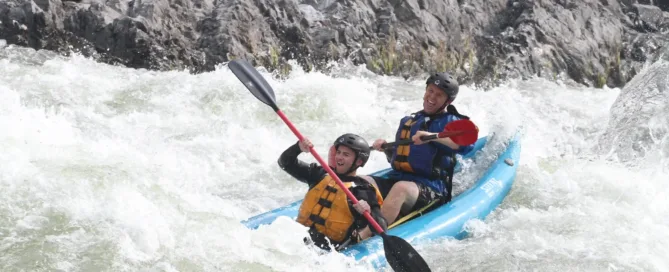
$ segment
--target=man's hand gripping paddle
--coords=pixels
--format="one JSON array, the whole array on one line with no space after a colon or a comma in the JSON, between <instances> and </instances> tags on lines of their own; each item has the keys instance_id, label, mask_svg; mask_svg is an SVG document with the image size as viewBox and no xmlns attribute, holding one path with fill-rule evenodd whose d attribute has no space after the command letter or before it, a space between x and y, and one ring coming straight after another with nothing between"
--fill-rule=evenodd
<instances>
[{"instance_id":1,"label":"man's hand gripping paddle","mask_svg":"<svg viewBox=\"0 0 669 272\"><path fill-rule=\"evenodd\" d=\"M469 145L475 143L478 138L478 134L479 128L471 121L466 119L462 119L451 122L447 124L442 132L428 136L422 136L420 140L426 141L439 138L444 138L449 137L455 143L461 146ZM386 143L382 145L383 150L393 146L402 145L413 143L412 139L407 139L394 142Z\"/></svg>"}]
</instances>

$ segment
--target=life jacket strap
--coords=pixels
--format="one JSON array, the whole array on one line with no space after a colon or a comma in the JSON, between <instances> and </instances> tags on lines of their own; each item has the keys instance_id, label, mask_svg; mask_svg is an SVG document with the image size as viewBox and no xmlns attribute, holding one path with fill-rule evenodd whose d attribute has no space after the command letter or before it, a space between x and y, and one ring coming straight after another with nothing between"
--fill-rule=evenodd
<instances>
[{"instance_id":1,"label":"life jacket strap","mask_svg":"<svg viewBox=\"0 0 669 272\"><path fill-rule=\"evenodd\" d=\"M445 179L444 177L444 182L446 193L444 199L444 203L450 202L452 198L452 188L454 172L455 166L457 162L455 153L454 153L450 155L451 161L451 162L447 169L447 173Z\"/></svg>"},{"instance_id":2,"label":"life jacket strap","mask_svg":"<svg viewBox=\"0 0 669 272\"><path fill-rule=\"evenodd\" d=\"M313 222L312 225L313 226L314 224L325 225L325 219L316 214L311 214L309 217L309 219Z\"/></svg>"},{"instance_id":3,"label":"life jacket strap","mask_svg":"<svg viewBox=\"0 0 669 272\"><path fill-rule=\"evenodd\" d=\"M451 114L456 116L457 117L462 119L466 119L468 120L471 118L467 116L459 113L454 105L452 105L452 104L447 107L446 111Z\"/></svg>"},{"instance_id":4,"label":"life jacket strap","mask_svg":"<svg viewBox=\"0 0 669 272\"><path fill-rule=\"evenodd\" d=\"M332 201L330 201L322 198L318 200L319 205L320 205L326 208L331 208L332 204Z\"/></svg>"},{"instance_id":5,"label":"life jacket strap","mask_svg":"<svg viewBox=\"0 0 669 272\"><path fill-rule=\"evenodd\" d=\"M338 190L338 189L332 186L326 186L326 190L332 193L336 193Z\"/></svg>"}]
</instances>

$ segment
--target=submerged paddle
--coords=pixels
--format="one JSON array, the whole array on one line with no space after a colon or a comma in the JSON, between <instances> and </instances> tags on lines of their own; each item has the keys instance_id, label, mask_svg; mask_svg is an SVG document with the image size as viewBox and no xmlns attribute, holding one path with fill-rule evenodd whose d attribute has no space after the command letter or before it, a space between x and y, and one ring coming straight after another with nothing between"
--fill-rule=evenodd
<instances>
[{"instance_id":1,"label":"submerged paddle","mask_svg":"<svg viewBox=\"0 0 669 272\"><path fill-rule=\"evenodd\" d=\"M396 271L431 271L428 265L413 247L406 241L396 236L387 235L375 220L371 216L369 212L365 212L363 215L374 229L379 233L383 240L385 256L391 267ZM276 103L273 90L263 77L258 73L256 69L247 62L243 60L233 60L227 65L236 76L257 99L271 107L288 126L301 142L304 138L294 125L293 125L279 108ZM310 147L310 152L346 194L349 199L356 205L358 202L354 195L347 189L339 178L319 155L313 147Z\"/></svg>"},{"instance_id":2,"label":"submerged paddle","mask_svg":"<svg viewBox=\"0 0 669 272\"><path fill-rule=\"evenodd\" d=\"M450 137L453 142L461 146L468 145L472 144L476 142L478 138L478 134L479 128L471 121L466 119L462 119L451 122L447 124L442 132L428 136L422 136L421 140L425 141L439 138L443 138ZM402 140L383 144L381 148L386 149L389 147L413 143L413 140L409 139Z\"/></svg>"}]
</instances>

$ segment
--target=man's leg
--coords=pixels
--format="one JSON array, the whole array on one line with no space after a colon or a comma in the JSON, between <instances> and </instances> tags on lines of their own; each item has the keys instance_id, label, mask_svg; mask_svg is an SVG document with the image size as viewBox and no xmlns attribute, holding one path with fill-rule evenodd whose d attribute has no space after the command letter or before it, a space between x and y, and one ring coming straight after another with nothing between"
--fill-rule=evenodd
<instances>
[{"instance_id":1,"label":"man's leg","mask_svg":"<svg viewBox=\"0 0 669 272\"><path fill-rule=\"evenodd\" d=\"M415 204L419 194L419 189L415 182L407 181L399 181L392 187L381 208L381 212L389 225L393 223L401 212L409 213Z\"/></svg>"},{"instance_id":2,"label":"man's leg","mask_svg":"<svg viewBox=\"0 0 669 272\"><path fill-rule=\"evenodd\" d=\"M419 189L416 183L408 181L399 181L393 185L390 191L384 201L381 210L382 216L386 219L388 226L394 222L401 211L410 212L415 204L419 194ZM369 226L360 232L361 239L365 239L372 236L372 233Z\"/></svg>"}]
</instances>

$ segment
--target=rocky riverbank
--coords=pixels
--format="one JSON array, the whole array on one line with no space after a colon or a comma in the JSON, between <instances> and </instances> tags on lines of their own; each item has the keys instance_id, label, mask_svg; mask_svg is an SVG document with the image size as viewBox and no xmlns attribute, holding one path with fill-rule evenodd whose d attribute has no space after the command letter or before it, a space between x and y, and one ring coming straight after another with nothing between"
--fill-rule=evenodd
<instances>
[{"instance_id":1,"label":"rocky riverbank","mask_svg":"<svg viewBox=\"0 0 669 272\"><path fill-rule=\"evenodd\" d=\"M245 58L281 73L293 68L286 61L295 58L303 68L326 70L329 61L348 60L379 73L410 77L436 70L448 70L457 74L462 82L489 85L510 77L525 77L537 75L549 78L565 77L586 85L620 87L630 80L646 62L656 59L669 40L669 4L662 1L603 0L286 0L7 0L0 2L0 38L12 44L56 51L66 54L76 51L104 62L157 70L188 69L193 72L211 71L217 65L234 58Z\"/></svg>"}]
</instances>

